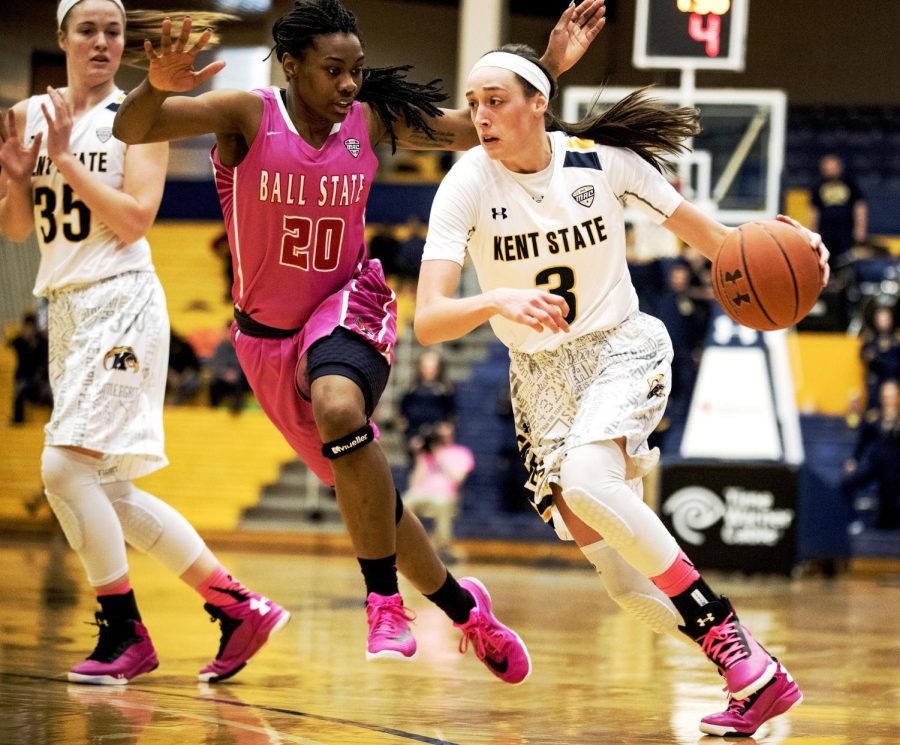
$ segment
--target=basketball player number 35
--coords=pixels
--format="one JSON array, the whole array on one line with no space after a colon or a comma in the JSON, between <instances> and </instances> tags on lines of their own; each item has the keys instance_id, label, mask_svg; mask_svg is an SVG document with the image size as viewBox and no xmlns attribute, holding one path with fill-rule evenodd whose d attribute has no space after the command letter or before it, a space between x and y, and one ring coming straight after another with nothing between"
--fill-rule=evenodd
<instances>
[{"instance_id":1,"label":"basketball player number 35","mask_svg":"<svg viewBox=\"0 0 900 745\"><path fill-rule=\"evenodd\" d=\"M335 270L338 265L344 229L344 220L339 218L322 218L314 222L311 218L300 216L284 216L281 249L281 264L298 268L307 272L311 267L314 271L327 272ZM312 258L310 267L310 254Z\"/></svg>"},{"instance_id":2,"label":"basketball player number 35","mask_svg":"<svg viewBox=\"0 0 900 745\"><path fill-rule=\"evenodd\" d=\"M566 266L548 267L540 272L535 276L535 283L537 287L545 288L547 292L554 294L564 299L568 306L568 312L564 320L569 324L573 323L577 315L577 298L573 291L575 284L575 275L573 270Z\"/></svg>"}]
</instances>

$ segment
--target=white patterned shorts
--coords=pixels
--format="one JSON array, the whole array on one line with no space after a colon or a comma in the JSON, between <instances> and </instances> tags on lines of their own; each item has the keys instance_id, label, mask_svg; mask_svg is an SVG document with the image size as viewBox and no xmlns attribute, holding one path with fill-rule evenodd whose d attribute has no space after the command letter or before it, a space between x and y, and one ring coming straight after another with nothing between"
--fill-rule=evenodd
<instances>
[{"instance_id":1,"label":"white patterned shorts","mask_svg":"<svg viewBox=\"0 0 900 745\"><path fill-rule=\"evenodd\" d=\"M650 449L646 441L662 418L671 387L672 344L663 322L639 311L612 329L589 333L550 351L528 354L511 351L510 383L518 446L529 472L528 488L533 490L535 507L544 520L552 524L562 539L570 538L552 504L550 483L559 483L559 469L566 452L581 445L624 437L629 460L626 479L641 478L658 461L659 449Z\"/></svg>"},{"instance_id":2,"label":"white patterned shorts","mask_svg":"<svg viewBox=\"0 0 900 745\"><path fill-rule=\"evenodd\" d=\"M49 293L49 370L54 403L51 419L45 428L45 444L52 446L78 446L106 454L100 469L101 481L108 482L136 479L166 466L162 415L168 364L169 324L164 293L154 272L129 272L89 285Z\"/></svg>"}]
</instances>

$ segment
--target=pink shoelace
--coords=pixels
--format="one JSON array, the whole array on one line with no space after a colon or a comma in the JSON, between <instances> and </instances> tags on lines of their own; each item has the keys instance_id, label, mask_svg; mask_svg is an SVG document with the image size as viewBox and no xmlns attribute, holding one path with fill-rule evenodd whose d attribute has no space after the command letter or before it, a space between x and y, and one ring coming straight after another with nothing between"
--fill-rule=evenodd
<instances>
[{"instance_id":1,"label":"pink shoelace","mask_svg":"<svg viewBox=\"0 0 900 745\"><path fill-rule=\"evenodd\" d=\"M373 625L373 633L394 638L409 632L406 623L415 620L416 616L414 612L402 605L377 605L371 610L374 617Z\"/></svg>"},{"instance_id":2,"label":"pink shoelace","mask_svg":"<svg viewBox=\"0 0 900 745\"><path fill-rule=\"evenodd\" d=\"M725 671L741 660L750 656L741 634L735 623L731 620L734 614L729 614L725 621L713 628L704 636L701 648L708 658Z\"/></svg>"},{"instance_id":3,"label":"pink shoelace","mask_svg":"<svg viewBox=\"0 0 900 745\"><path fill-rule=\"evenodd\" d=\"M501 656L506 637L501 630L491 626L486 618L476 611L475 618L462 627L463 635L459 645L459 651L465 654L471 642L478 659L483 660L490 652L491 658Z\"/></svg>"}]
</instances>

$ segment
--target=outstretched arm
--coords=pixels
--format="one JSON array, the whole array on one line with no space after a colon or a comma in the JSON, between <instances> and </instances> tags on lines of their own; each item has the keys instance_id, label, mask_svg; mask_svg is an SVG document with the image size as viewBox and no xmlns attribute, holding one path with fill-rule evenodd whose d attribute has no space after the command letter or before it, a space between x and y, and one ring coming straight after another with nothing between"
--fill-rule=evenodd
<instances>
[{"instance_id":1,"label":"outstretched arm","mask_svg":"<svg viewBox=\"0 0 900 745\"><path fill-rule=\"evenodd\" d=\"M605 25L605 0L583 0L577 6L573 1L562 14L551 32L547 47L540 60L556 78L573 67L582 57ZM442 116L424 116L425 122L433 130L430 134L419 128L413 127L398 119L394 126L398 146L406 149L427 150L467 150L478 145L479 140L466 108L452 110L442 109ZM370 116L370 127L377 133L372 142L389 142L390 137L383 124L376 117Z\"/></svg>"},{"instance_id":2,"label":"outstretched arm","mask_svg":"<svg viewBox=\"0 0 900 745\"><path fill-rule=\"evenodd\" d=\"M129 144L158 142L210 133L225 134L241 134L245 128L244 121L260 106L257 97L252 94L240 91L215 91L194 97L184 96L169 97L171 93L185 93L195 89L226 66L223 61L216 61L198 71L194 70L195 57L209 42L213 31L206 29L194 45L190 45L191 19L187 17L183 20L179 37L173 42L171 35L172 23L168 18L163 23L158 51L149 40L145 41L145 50L149 63L148 77L126 97L116 115L113 130L114 136Z\"/></svg>"},{"instance_id":3,"label":"outstretched arm","mask_svg":"<svg viewBox=\"0 0 900 745\"><path fill-rule=\"evenodd\" d=\"M685 199L662 225L700 252L707 258L713 260L719 248L729 233L737 228L729 228L715 220ZM789 216L779 215L777 219L801 230L806 234L811 246L818 255L821 274L821 286L826 287L830 274L828 262L829 252L818 234L806 228Z\"/></svg>"},{"instance_id":4,"label":"outstretched arm","mask_svg":"<svg viewBox=\"0 0 900 745\"><path fill-rule=\"evenodd\" d=\"M548 44L541 61L556 78L572 68L582 57L605 25L605 0L583 0L577 7L572 1L551 31Z\"/></svg>"}]
</instances>

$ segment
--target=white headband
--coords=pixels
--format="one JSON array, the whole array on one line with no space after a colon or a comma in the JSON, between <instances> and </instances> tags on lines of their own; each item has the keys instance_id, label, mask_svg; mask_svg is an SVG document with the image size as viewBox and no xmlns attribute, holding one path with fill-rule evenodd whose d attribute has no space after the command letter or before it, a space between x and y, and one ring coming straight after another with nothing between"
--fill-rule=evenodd
<instances>
[{"instance_id":1,"label":"white headband","mask_svg":"<svg viewBox=\"0 0 900 745\"><path fill-rule=\"evenodd\" d=\"M486 67L496 67L512 71L527 81L545 96L550 101L551 83L548 77L537 65L525 58L513 53L499 51L486 54L477 61L470 72Z\"/></svg>"},{"instance_id":2,"label":"white headband","mask_svg":"<svg viewBox=\"0 0 900 745\"><path fill-rule=\"evenodd\" d=\"M72 8L82 0L61 0L57 10L57 16L58 28L61 28L65 17ZM108 0L118 6L124 16L126 12L122 0Z\"/></svg>"}]
</instances>

